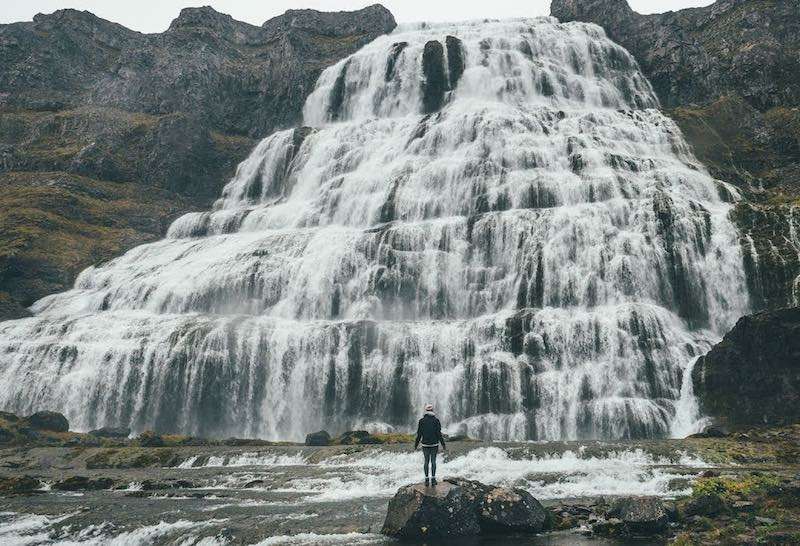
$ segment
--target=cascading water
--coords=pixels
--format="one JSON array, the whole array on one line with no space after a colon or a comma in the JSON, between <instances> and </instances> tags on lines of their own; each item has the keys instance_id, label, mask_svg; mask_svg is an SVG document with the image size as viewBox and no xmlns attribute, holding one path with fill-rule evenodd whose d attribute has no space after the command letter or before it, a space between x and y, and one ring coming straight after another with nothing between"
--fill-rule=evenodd
<instances>
[{"instance_id":1,"label":"cascading water","mask_svg":"<svg viewBox=\"0 0 800 546\"><path fill-rule=\"evenodd\" d=\"M83 271L73 290L37 301L34 317L0 324L0 407L23 413L46 407L62 411L80 428L117 425L199 434L299 439L312 430L362 427L410 429L421 406L431 400L448 429L490 439L565 439L667 436L676 418L687 421L684 369L748 309L739 241L715 182L693 157L675 124L657 110L657 99L631 56L595 26L543 19L408 26L378 39L322 74L304 109L306 128L279 132L265 139L240 166L212 211L185 215L173 224L165 240L136 248L109 263Z\"/></svg>"}]
</instances>

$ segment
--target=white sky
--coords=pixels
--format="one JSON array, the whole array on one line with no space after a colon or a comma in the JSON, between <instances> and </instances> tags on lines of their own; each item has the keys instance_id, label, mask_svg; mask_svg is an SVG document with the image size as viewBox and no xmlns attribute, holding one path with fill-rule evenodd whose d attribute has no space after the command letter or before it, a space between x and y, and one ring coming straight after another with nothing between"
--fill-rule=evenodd
<instances>
[{"instance_id":1,"label":"white sky","mask_svg":"<svg viewBox=\"0 0 800 546\"><path fill-rule=\"evenodd\" d=\"M165 30L183 7L211 5L218 11L232 15L236 19L258 25L270 18L292 8L311 8L326 11L353 10L372 4L375 0L137 0L0 0L0 23L30 20L37 13L49 13L62 8L72 8L90 11L101 17L142 32L160 32ZM384 0L380 2L391 10L398 22L429 21L457 21L465 19L523 17L549 14L549 0L401 0ZM713 4L713 0L628 0L632 7L641 13L652 13Z\"/></svg>"}]
</instances>

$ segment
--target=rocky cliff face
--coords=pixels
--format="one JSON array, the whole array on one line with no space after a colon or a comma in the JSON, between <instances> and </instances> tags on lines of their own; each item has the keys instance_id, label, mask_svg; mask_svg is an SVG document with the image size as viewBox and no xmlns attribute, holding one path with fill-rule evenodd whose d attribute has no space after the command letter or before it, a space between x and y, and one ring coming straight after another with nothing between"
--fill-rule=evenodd
<instances>
[{"instance_id":1,"label":"rocky cliff face","mask_svg":"<svg viewBox=\"0 0 800 546\"><path fill-rule=\"evenodd\" d=\"M796 305L800 302L800 136L800 11L796 0L719 0L711 6L645 16L632 11L626 0L552 0L551 13L563 21L579 20L603 25L609 36L632 52L651 81L665 109L678 122L699 157L717 178L736 184L745 198L736 209L735 217L742 231L742 243L747 255L750 289L754 306L760 309Z\"/></svg>"},{"instance_id":2,"label":"rocky cliff face","mask_svg":"<svg viewBox=\"0 0 800 546\"><path fill-rule=\"evenodd\" d=\"M742 318L726 337L706 355L700 358L694 368L692 379L703 410L717 421L732 427L791 424L800 421L800 307L756 314Z\"/></svg>"},{"instance_id":3,"label":"rocky cliff face","mask_svg":"<svg viewBox=\"0 0 800 546\"><path fill-rule=\"evenodd\" d=\"M292 10L259 26L242 23L209 8L185 8L165 33L144 35L84 12L64 9L49 15L37 15L33 21L0 26L0 250L0 320L25 314L24 307L46 294L68 287L82 268L118 254L135 245L160 237L171 219L188 210L207 207L259 137L300 120L304 101L322 70L395 26L393 17L383 6L375 5L355 12L323 13L310 10Z\"/></svg>"}]
</instances>

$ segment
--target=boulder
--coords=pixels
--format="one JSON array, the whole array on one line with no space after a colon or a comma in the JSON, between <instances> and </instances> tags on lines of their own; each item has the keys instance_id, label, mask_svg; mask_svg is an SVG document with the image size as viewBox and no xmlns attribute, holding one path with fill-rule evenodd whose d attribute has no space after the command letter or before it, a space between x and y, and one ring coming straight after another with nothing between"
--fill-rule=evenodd
<instances>
[{"instance_id":1,"label":"boulder","mask_svg":"<svg viewBox=\"0 0 800 546\"><path fill-rule=\"evenodd\" d=\"M547 513L542 505L529 493L521 489L511 489L496 487L491 487L482 497L479 503L478 510L481 528L486 531L536 533L543 530L547 521Z\"/></svg>"},{"instance_id":2,"label":"boulder","mask_svg":"<svg viewBox=\"0 0 800 546\"><path fill-rule=\"evenodd\" d=\"M401 488L390 501L385 521L381 530L382 534L406 540L441 539L452 537L478 535L481 529L478 522L477 503L479 499L472 497L461 487L445 480L434 487L427 487L421 484L408 485Z\"/></svg>"},{"instance_id":3,"label":"boulder","mask_svg":"<svg viewBox=\"0 0 800 546\"><path fill-rule=\"evenodd\" d=\"M403 486L390 501L385 522L380 533L407 540L440 539L481 534L534 533L542 531L547 525L548 516L541 504L526 491L496 487L464 479L448 479L432 487L419 484Z\"/></svg>"},{"instance_id":4,"label":"boulder","mask_svg":"<svg viewBox=\"0 0 800 546\"><path fill-rule=\"evenodd\" d=\"M326 431L322 430L322 431L311 433L307 435L305 441L305 445L310 446L326 446L330 445L331 441L331 435Z\"/></svg>"},{"instance_id":5,"label":"boulder","mask_svg":"<svg viewBox=\"0 0 800 546\"><path fill-rule=\"evenodd\" d=\"M69 422L63 414L51 411L39 411L29 416L25 420L30 427L34 429L55 432L65 432L69 431Z\"/></svg>"},{"instance_id":6,"label":"boulder","mask_svg":"<svg viewBox=\"0 0 800 546\"><path fill-rule=\"evenodd\" d=\"M93 479L83 476L72 476L70 477L55 483L52 487L57 490L66 491L93 490L99 490L110 489L114 483L112 479L108 478L101 478Z\"/></svg>"},{"instance_id":7,"label":"boulder","mask_svg":"<svg viewBox=\"0 0 800 546\"><path fill-rule=\"evenodd\" d=\"M692 498L686 505L685 514L690 517L692 516L713 517L728 511L728 508L721 496L715 493L706 493Z\"/></svg>"},{"instance_id":8,"label":"boulder","mask_svg":"<svg viewBox=\"0 0 800 546\"><path fill-rule=\"evenodd\" d=\"M126 438L130 435L131 431L129 428L119 427L102 427L102 428L90 431L89 434L97 437L106 438Z\"/></svg>"},{"instance_id":9,"label":"boulder","mask_svg":"<svg viewBox=\"0 0 800 546\"><path fill-rule=\"evenodd\" d=\"M342 434L338 439L338 443L342 445L352 445L359 444L363 445L384 443L380 439L376 438L366 431L360 430L362 431L348 431Z\"/></svg>"},{"instance_id":10,"label":"boulder","mask_svg":"<svg viewBox=\"0 0 800 546\"><path fill-rule=\"evenodd\" d=\"M30 476L24 475L4 478L0 479L0 495L10 495L29 494L36 490L40 487L40 482L36 479Z\"/></svg>"},{"instance_id":11,"label":"boulder","mask_svg":"<svg viewBox=\"0 0 800 546\"><path fill-rule=\"evenodd\" d=\"M136 438L136 442L139 446L144 447L162 447L166 444L162 436L152 431L145 431Z\"/></svg>"},{"instance_id":12,"label":"boulder","mask_svg":"<svg viewBox=\"0 0 800 546\"><path fill-rule=\"evenodd\" d=\"M606 518L616 518L620 520L624 527L625 534L634 535L655 535L660 534L667 530L669 521L668 513L662 501L652 497L627 497L614 500L606 514Z\"/></svg>"}]
</instances>

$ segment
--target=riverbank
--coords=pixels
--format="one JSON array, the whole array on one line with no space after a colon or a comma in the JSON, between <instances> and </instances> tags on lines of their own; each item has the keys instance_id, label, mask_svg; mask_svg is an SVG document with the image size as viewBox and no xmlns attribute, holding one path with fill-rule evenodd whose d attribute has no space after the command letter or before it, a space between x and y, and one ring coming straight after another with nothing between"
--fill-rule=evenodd
<instances>
[{"instance_id":1,"label":"riverbank","mask_svg":"<svg viewBox=\"0 0 800 546\"><path fill-rule=\"evenodd\" d=\"M162 446L143 447L141 438L102 438L99 445L75 445L73 432L66 435L57 446L54 439L0 449L1 541L25 540L32 544L124 538L123 543L173 543L180 537L190 542L250 544L268 540L267 544L382 543L386 540L378 535L388 500L400 486L420 480L420 455L407 443L326 446L278 445L258 442L193 440L190 446L184 437L164 437ZM486 443L473 441L452 441L440 465L440 477L460 477L526 489L544 504L551 514L552 528L546 542L572 544L599 535L610 544L629 544L623 525L607 513L614 499L625 496L644 496L661 498L671 518L668 531L658 540L683 544L726 543L790 543L800 538L800 426L777 429L756 429L722 438L615 442ZM544 538L526 537L519 544L541 544ZM475 544L492 544L492 537L481 537Z\"/></svg>"}]
</instances>

